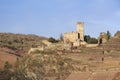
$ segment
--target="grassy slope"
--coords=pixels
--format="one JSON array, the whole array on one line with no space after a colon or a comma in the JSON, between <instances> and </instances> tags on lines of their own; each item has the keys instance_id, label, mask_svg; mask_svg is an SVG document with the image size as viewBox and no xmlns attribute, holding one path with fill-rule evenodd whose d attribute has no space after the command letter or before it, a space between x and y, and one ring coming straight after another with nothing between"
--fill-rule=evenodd
<instances>
[{"instance_id":1,"label":"grassy slope","mask_svg":"<svg viewBox=\"0 0 120 80\"><path fill-rule=\"evenodd\" d=\"M3 68L5 62L7 61L11 64L15 64L14 63L16 60L17 55L18 57L22 55L23 57L23 54L27 53L30 47L34 47L39 45L43 45L42 44L41 40L45 40L48 38L38 36L36 35L30 35L20 34L6 33L0 33L0 68Z\"/></svg>"}]
</instances>

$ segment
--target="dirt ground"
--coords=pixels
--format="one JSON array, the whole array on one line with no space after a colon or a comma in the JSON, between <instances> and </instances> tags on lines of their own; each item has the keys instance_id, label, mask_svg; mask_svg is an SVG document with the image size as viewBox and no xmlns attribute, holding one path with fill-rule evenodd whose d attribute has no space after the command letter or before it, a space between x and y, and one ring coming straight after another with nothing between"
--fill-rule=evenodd
<instances>
[{"instance_id":1,"label":"dirt ground","mask_svg":"<svg viewBox=\"0 0 120 80\"><path fill-rule=\"evenodd\" d=\"M9 64L14 65L14 64L16 61L17 56L16 56L12 54L9 54L13 52L12 50L5 48L0 48L0 68L1 70L4 66L5 62L7 62L8 60Z\"/></svg>"},{"instance_id":2,"label":"dirt ground","mask_svg":"<svg viewBox=\"0 0 120 80\"><path fill-rule=\"evenodd\" d=\"M117 73L120 72L120 56L119 51L115 51L117 52L113 51L108 53L104 51L104 52L103 54L103 50L99 49L100 50L95 50L91 48L86 48L88 49L83 49L81 52L77 53L72 52L70 53L66 53L62 56L68 58L69 58L78 63L74 64L73 64L76 69L76 70L72 72L72 74L65 80L112 80Z\"/></svg>"}]
</instances>

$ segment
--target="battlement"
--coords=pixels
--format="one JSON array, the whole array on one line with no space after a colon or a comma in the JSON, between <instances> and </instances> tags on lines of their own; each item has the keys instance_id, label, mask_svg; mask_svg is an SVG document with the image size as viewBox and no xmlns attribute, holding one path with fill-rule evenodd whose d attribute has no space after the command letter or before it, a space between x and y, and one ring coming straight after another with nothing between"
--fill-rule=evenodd
<instances>
[{"instance_id":1,"label":"battlement","mask_svg":"<svg viewBox=\"0 0 120 80\"><path fill-rule=\"evenodd\" d=\"M75 34L79 32L77 32L66 32L63 34Z\"/></svg>"}]
</instances>

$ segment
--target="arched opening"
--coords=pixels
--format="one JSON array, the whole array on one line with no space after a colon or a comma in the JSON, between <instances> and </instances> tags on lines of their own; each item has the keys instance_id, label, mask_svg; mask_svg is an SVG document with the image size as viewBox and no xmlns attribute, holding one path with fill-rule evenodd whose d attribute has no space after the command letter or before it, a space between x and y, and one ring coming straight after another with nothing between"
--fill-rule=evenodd
<instances>
[{"instance_id":1,"label":"arched opening","mask_svg":"<svg viewBox=\"0 0 120 80\"><path fill-rule=\"evenodd\" d=\"M78 33L78 39L80 39L80 33Z\"/></svg>"},{"instance_id":2,"label":"arched opening","mask_svg":"<svg viewBox=\"0 0 120 80\"><path fill-rule=\"evenodd\" d=\"M99 43L102 44L103 40L102 42L102 38L100 38Z\"/></svg>"}]
</instances>

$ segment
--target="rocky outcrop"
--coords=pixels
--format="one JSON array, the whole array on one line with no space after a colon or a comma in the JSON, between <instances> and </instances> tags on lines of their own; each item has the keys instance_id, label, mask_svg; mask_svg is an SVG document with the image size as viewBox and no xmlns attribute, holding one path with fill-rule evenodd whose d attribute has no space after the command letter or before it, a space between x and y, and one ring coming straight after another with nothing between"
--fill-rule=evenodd
<instances>
[{"instance_id":1,"label":"rocky outcrop","mask_svg":"<svg viewBox=\"0 0 120 80\"><path fill-rule=\"evenodd\" d=\"M114 35L114 37L119 38L120 38L120 31L116 31L118 32Z\"/></svg>"}]
</instances>

